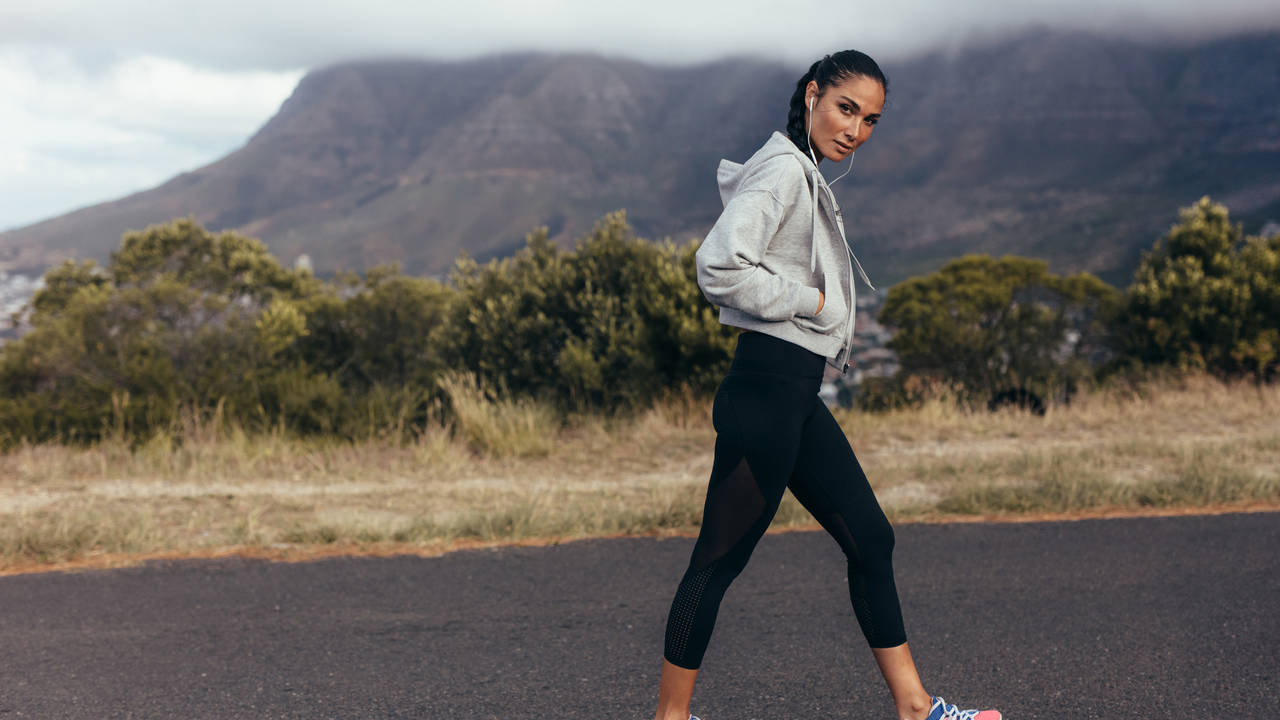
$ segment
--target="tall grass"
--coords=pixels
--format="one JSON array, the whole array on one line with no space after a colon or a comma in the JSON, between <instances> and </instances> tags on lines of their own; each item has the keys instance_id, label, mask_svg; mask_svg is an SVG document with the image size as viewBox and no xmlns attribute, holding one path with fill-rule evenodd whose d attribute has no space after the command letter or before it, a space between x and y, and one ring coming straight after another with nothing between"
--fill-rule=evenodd
<instances>
[{"instance_id":1,"label":"tall grass","mask_svg":"<svg viewBox=\"0 0 1280 720\"><path fill-rule=\"evenodd\" d=\"M549 405L523 398L515 400L498 396L496 392L479 383L474 373L447 373L438 382L449 399L459 431L471 447L480 453L498 457L511 456L520 457L545 456L550 450L559 423L555 412Z\"/></svg>"},{"instance_id":2,"label":"tall grass","mask_svg":"<svg viewBox=\"0 0 1280 720\"><path fill-rule=\"evenodd\" d=\"M456 421L431 423L408 436L378 432L356 442L296 438L281 429L253 434L212 416L191 415L137 448L116 435L88 448L23 443L0 457L0 568L11 570L71 562L113 562L150 553L248 551L290 555L334 550L438 552L458 544L556 540L605 535L697 532L715 443L710 398L681 390L636 416L559 416L534 403L504 401L461 374L442 382ZM1220 383L1206 376L1188 376L1093 391L1039 417L1015 410L969 412L936 398L918 409L876 414L834 410L886 511L896 520L1182 508L1280 506L1280 387ZM774 527L817 527L789 493L774 520Z\"/></svg>"}]
</instances>

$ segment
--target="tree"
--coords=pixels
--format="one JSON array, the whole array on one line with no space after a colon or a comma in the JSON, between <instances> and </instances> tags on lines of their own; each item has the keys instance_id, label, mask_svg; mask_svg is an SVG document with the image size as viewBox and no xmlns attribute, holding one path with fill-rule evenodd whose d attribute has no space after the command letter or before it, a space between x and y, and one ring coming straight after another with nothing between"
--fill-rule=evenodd
<instances>
[{"instance_id":1,"label":"tree","mask_svg":"<svg viewBox=\"0 0 1280 720\"><path fill-rule=\"evenodd\" d=\"M968 255L950 262L931 275L910 279L891 288L878 320L897 331L888 346L898 354L900 364L899 383L914 375L927 382L957 385L965 402L996 401L1005 397L1018 404L1035 404L1034 398L1067 398L1094 365L1106 358L1105 322L1119 295L1115 290L1087 272L1064 278L1050 274L1044 261L1006 256L998 260L986 255Z\"/></svg>"},{"instance_id":2,"label":"tree","mask_svg":"<svg viewBox=\"0 0 1280 720\"><path fill-rule=\"evenodd\" d=\"M1182 369L1199 368L1225 376L1253 375L1261 380L1275 376L1280 345L1280 238L1244 237L1241 225L1231 225L1227 208L1204 197L1194 204L1179 210L1180 220L1143 255L1116 323L1116 344L1127 357L1142 365L1167 365Z\"/></svg>"},{"instance_id":3,"label":"tree","mask_svg":"<svg viewBox=\"0 0 1280 720\"><path fill-rule=\"evenodd\" d=\"M550 243L544 227L528 235L526 246L516 256L481 267L463 255L451 277L460 294L450 314L448 336L450 365L472 369L485 383L515 394L544 396L569 409L641 407L663 391L687 385L697 390L710 391L726 368L732 349L732 334L717 322L715 311L698 290L693 259L697 246L677 247L668 240L659 245L635 238L622 210L608 215L567 253Z\"/></svg>"},{"instance_id":4,"label":"tree","mask_svg":"<svg viewBox=\"0 0 1280 720\"><path fill-rule=\"evenodd\" d=\"M126 234L107 266L67 263L49 271L45 286L28 307L33 331L0 349L0 446L25 438L93 441L114 428L138 443L173 424L185 410L238 422L250 430L282 425L291 431L352 437L412 430L444 407L438 380L447 369L474 370L486 385L512 393L548 396L566 409L640 408L664 392L686 386L710 392L727 368L734 332L720 324L695 282L694 245L655 244L634 237L622 211L606 216L570 253L549 243L545 227L535 232L518 256L480 267L463 254L451 286L432 280L403 276L396 265L373 268L364 278L346 272L336 285L318 281L308 270L283 269L260 241L230 232L212 234L188 218Z\"/></svg>"},{"instance_id":5,"label":"tree","mask_svg":"<svg viewBox=\"0 0 1280 720\"><path fill-rule=\"evenodd\" d=\"M260 240L228 231L215 235L197 224L193 218L188 217L123 234L121 249L112 252L109 267L114 285L118 287L144 287L163 278L171 278L199 292L217 294L242 303L248 301L264 308L277 294L297 299L315 290L319 283L309 272L285 269Z\"/></svg>"},{"instance_id":6,"label":"tree","mask_svg":"<svg viewBox=\"0 0 1280 720\"><path fill-rule=\"evenodd\" d=\"M207 408L223 402L228 415L268 422L287 410L281 390L303 375L285 350L307 331L297 303L321 285L309 272L284 270L260 241L229 232L214 235L187 218L127 233L107 266L65 263L49 272L45 286L30 303L31 333L4 346L0 372L0 425L8 438L93 440L114 424L140 440L172 422L180 406ZM329 404L340 395L330 387L324 394Z\"/></svg>"}]
</instances>

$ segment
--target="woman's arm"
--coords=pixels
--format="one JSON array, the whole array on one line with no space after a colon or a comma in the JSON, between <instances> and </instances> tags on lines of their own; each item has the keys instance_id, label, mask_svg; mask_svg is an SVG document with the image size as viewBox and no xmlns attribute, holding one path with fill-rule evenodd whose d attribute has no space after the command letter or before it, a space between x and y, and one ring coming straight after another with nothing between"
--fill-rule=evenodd
<instances>
[{"instance_id":1,"label":"woman's arm","mask_svg":"<svg viewBox=\"0 0 1280 720\"><path fill-rule=\"evenodd\" d=\"M818 289L779 276L760 266L765 250L777 231L784 213L783 203L770 190L749 190L733 196L695 255L698 283L706 298L714 305L732 307L765 320L779 321L798 316L815 316L825 299Z\"/></svg>"}]
</instances>

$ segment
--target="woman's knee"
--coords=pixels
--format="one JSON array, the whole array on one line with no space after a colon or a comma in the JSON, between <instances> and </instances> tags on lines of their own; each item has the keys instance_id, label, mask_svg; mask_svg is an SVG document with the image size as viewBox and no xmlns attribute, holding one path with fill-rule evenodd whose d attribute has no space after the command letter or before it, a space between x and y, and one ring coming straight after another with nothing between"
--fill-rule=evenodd
<instances>
[{"instance_id":1,"label":"woman's knee","mask_svg":"<svg viewBox=\"0 0 1280 720\"><path fill-rule=\"evenodd\" d=\"M886 555L891 556L896 544L896 537L895 532L890 522L882 516L883 519L880 531L881 537L881 542L884 546Z\"/></svg>"},{"instance_id":2,"label":"woman's knee","mask_svg":"<svg viewBox=\"0 0 1280 720\"><path fill-rule=\"evenodd\" d=\"M895 534L892 526L881 513L878 518L859 523L853 537L857 548L857 555L854 559L864 572L891 571L892 563L892 555L896 542Z\"/></svg>"}]
</instances>

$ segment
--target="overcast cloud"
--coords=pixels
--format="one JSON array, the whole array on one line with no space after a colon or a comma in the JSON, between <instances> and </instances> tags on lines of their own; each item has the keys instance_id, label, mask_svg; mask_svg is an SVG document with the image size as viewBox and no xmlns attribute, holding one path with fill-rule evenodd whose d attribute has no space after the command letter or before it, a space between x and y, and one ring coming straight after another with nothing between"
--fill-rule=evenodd
<instances>
[{"instance_id":1,"label":"overcast cloud","mask_svg":"<svg viewBox=\"0 0 1280 720\"><path fill-rule=\"evenodd\" d=\"M772 58L803 68L823 53L853 46L882 61L898 60L936 47L952 48L983 37L1038 24L1144 38L1202 39L1240 30L1280 28L1280 8L1274 0L1229 0L1192 4L1163 0L988 0L979 7L943 0L906 0L884 4L742 0L698 3L668 0L618 4L590 0L409 2L378 0L239 1L47 0L34 4L6 0L0 7L0 200L0 229L14 227L157 185L177 173L204 165L237 148L279 108L305 70L357 58L404 56L455 59L513 50L590 51L665 64L698 62L733 54Z\"/></svg>"}]
</instances>

